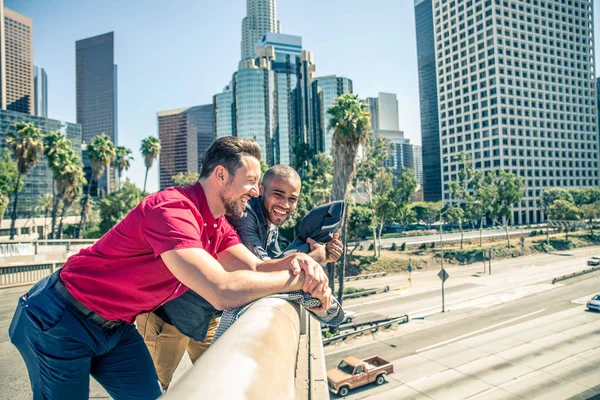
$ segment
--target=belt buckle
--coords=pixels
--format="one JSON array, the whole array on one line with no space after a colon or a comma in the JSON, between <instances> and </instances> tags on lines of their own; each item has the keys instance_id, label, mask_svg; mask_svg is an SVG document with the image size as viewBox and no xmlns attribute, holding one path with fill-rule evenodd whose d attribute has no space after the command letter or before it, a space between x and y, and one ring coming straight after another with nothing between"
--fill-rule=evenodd
<instances>
[{"instance_id":1,"label":"belt buckle","mask_svg":"<svg viewBox=\"0 0 600 400\"><path fill-rule=\"evenodd\" d=\"M108 320L102 324L101 327L102 330L108 330L112 329L120 324L120 322L110 321L112 320Z\"/></svg>"}]
</instances>

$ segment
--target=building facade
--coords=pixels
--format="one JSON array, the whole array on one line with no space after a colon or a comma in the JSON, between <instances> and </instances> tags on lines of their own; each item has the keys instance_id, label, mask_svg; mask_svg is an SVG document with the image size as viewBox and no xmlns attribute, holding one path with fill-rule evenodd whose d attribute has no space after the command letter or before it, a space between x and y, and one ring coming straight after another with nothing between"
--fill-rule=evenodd
<instances>
[{"instance_id":1,"label":"building facade","mask_svg":"<svg viewBox=\"0 0 600 400\"><path fill-rule=\"evenodd\" d=\"M325 152L329 157L333 155L332 143L333 135L333 129L329 129L329 121L330 117L327 112L328 108L332 105L337 97L346 93L352 93L352 82L349 78L332 75L315 78L312 84L312 88L313 116L316 141L315 151L320 152Z\"/></svg>"},{"instance_id":2,"label":"building facade","mask_svg":"<svg viewBox=\"0 0 600 400\"><path fill-rule=\"evenodd\" d=\"M2 7L2 19L3 25L0 30L2 30L0 62L2 66L0 70L1 89L1 99L2 109L29 114L33 114L34 104L34 76L33 53L33 28L31 19L7 8Z\"/></svg>"},{"instance_id":3,"label":"building facade","mask_svg":"<svg viewBox=\"0 0 600 400\"><path fill-rule=\"evenodd\" d=\"M72 146L75 153L81 156L82 152L82 130L80 125L73 123L39 117L24 113L5 110L0 110L0 132L15 131L15 123L20 122L32 123L44 133L56 130L61 132L72 142ZM53 178L52 173L48 166L47 158L41 155L37 166L31 169L27 174L23 176L24 184L18 198L17 211L18 216L24 218L32 217L34 208L42 195L53 192ZM7 212L8 217L12 211L12 205L13 197L11 193L9 208ZM6 146L3 136L0 135L0 148L5 148Z\"/></svg>"},{"instance_id":4,"label":"building facade","mask_svg":"<svg viewBox=\"0 0 600 400\"><path fill-rule=\"evenodd\" d=\"M550 1L533 1L499 0L480 2L451 2L444 0L433 0L438 89L440 137L444 200L449 200L448 184L457 178L459 164L454 157L464 151L472 156L475 169L487 172L501 169L523 176L526 188L524 200L513 209L512 222L522 224L540 222L544 217L535 204L542 190L553 187L598 187L598 147L596 90L594 76L593 6L590 0Z\"/></svg>"},{"instance_id":5,"label":"building facade","mask_svg":"<svg viewBox=\"0 0 600 400\"><path fill-rule=\"evenodd\" d=\"M118 146L117 111L117 67L114 63L114 32L104 34L76 41L76 104L77 122L82 126L83 138L84 143L89 144L94 137L103 133L107 134L115 145ZM116 179L114 170L109 169L109 173L102 177L99 183L100 189L109 194L115 186ZM84 164L88 163L84 157Z\"/></svg>"},{"instance_id":6,"label":"building facade","mask_svg":"<svg viewBox=\"0 0 600 400\"><path fill-rule=\"evenodd\" d=\"M215 127L216 137L218 138L226 136L235 136L235 111L233 94L232 90L227 86L224 91L213 96L213 102Z\"/></svg>"},{"instance_id":7,"label":"building facade","mask_svg":"<svg viewBox=\"0 0 600 400\"><path fill-rule=\"evenodd\" d=\"M161 154L159 160L159 176L160 190L174 185L172 177L178 173L195 172L200 172L203 157L207 149L216 140L213 104L204 105L157 112L159 136L161 143Z\"/></svg>"},{"instance_id":8,"label":"building facade","mask_svg":"<svg viewBox=\"0 0 600 400\"><path fill-rule=\"evenodd\" d=\"M48 118L48 81L46 71L42 68L38 66L34 66L34 115L41 117Z\"/></svg>"},{"instance_id":9,"label":"building facade","mask_svg":"<svg viewBox=\"0 0 600 400\"><path fill-rule=\"evenodd\" d=\"M419 85L421 131L422 144L424 148L423 153L423 191L425 201L437 201L442 199L441 161L438 110L438 102L436 73L437 69L436 63L433 10L433 0L415 0L415 15L417 46L417 54Z\"/></svg>"},{"instance_id":10,"label":"building facade","mask_svg":"<svg viewBox=\"0 0 600 400\"><path fill-rule=\"evenodd\" d=\"M277 33L281 32L281 28L280 23L277 19L276 10L276 0L247 0L247 16L242 20L241 61L255 58L255 45L266 32L272 32Z\"/></svg>"}]
</instances>

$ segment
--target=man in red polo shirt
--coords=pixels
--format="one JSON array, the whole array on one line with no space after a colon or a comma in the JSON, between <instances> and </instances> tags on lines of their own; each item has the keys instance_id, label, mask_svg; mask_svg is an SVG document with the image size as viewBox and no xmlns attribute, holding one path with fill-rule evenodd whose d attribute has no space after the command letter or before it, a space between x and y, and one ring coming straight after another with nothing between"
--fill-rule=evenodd
<instances>
[{"instance_id":1,"label":"man in red polo shirt","mask_svg":"<svg viewBox=\"0 0 600 400\"><path fill-rule=\"evenodd\" d=\"M149 312L191 288L218 309L237 307L271 294L302 289L320 299L325 310L331 306L331 295L324 272L310 257L300 254L276 260L259 261L242 245L237 234L225 219L224 214L240 216L250 198L257 196L260 176L260 150L255 141L229 137L219 139L206 151L199 183L183 188L171 188L147 197L121 221L92 246L71 257L59 272L40 281L20 299L9 330L11 340L21 353L27 366L34 398L81 399L89 397L89 375L93 376L113 398L132 399L155 399L162 393L149 352L133 323L137 315Z\"/></svg>"}]
</instances>

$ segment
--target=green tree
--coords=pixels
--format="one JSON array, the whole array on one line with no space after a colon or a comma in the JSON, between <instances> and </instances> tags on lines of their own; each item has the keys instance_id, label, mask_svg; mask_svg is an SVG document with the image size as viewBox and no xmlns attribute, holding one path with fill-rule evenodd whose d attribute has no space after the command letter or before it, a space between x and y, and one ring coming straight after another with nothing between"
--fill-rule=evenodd
<instances>
[{"instance_id":1,"label":"green tree","mask_svg":"<svg viewBox=\"0 0 600 400\"><path fill-rule=\"evenodd\" d=\"M586 188L573 188L565 189L569 192L573 199L573 203L578 207L581 207L582 205L591 204L600 201L600 188L592 187L588 187Z\"/></svg>"},{"instance_id":2,"label":"green tree","mask_svg":"<svg viewBox=\"0 0 600 400\"><path fill-rule=\"evenodd\" d=\"M412 210L415 212L417 219L427 226L427 230L431 230L431 225L437 221L442 208L442 201L436 202L416 202L411 205Z\"/></svg>"},{"instance_id":3,"label":"green tree","mask_svg":"<svg viewBox=\"0 0 600 400\"><path fill-rule=\"evenodd\" d=\"M171 178L173 181L175 186L181 187L190 185L194 184L198 181L199 177L200 174L196 172L191 172L187 171L189 172L181 172L175 175Z\"/></svg>"},{"instance_id":4,"label":"green tree","mask_svg":"<svg viewBox=\"0 0 600 400\"><path fill-rule=\"evenodd\" d=\"M411 205L408 206L398 210L397 219L399 223L403 226L403 230L406 231L409 225L417 221L417 218L416 213Z\"/></svg>"},{"instance_id":5,"label":"green tree","mask_svg":"<svg viewBox=\"0 0 600 400\"><path fill-rule=\"evenodd\" d=\"M72 152L72 144L60 130L55 130L48 133L44 138L44 153L47 157L48 165L53 175L53 204L51 212L51 221L50 238L54 238L55 231L58 215L59 204L64 196L66 186L62 185L61 176L65 176L65 163L68 163L69 157L69 152Z\"/></svg>"},{"instance_id":6,"label":"green tree","mask_svg":"<svg viewBox=\"0 0 600 400\"><path fill-rule=\"evenodd\" d=\"M578 207L571 203L565 200L555 200L553 204L549 207L548 212L550 218L555 221L576 221L580 220L583 215L582 211ZM566 234L565 239L568 240L568 234L569 228L568 223L565 227L565 232Z\"/></svg>"},{"instance_id":7,"label":"green tree","mask_svg":"<svg viewBox=\"0 0 600 400\"><path fill-rule=\"evenodd\" d=\"M372 134L369 134L363 148L363 156L357 165L356 180L355 186L357 190L358 195L366 199L373 211L375 210L374 197L376 195L383 196L383 192L391 188L383 184L377 185L377 182L389 181L392 178L388 167L385 167L385 161L389 158L392 153L392 145L389 140L382 138L374 138ZM377 256L377 217L374 211L371 213L373 220L372 226L373 246L374 256Z\"/></svg>"},{"instance_id":8,"label":"green tree","mask_svg":"<svg viewBox=\"0 0 600 400\"><path fill-rule=\"evenodd\" d=\"M550 217L548 213L549 208L553 205L554 201L558 200L562 200L566 201L570 203L574 203L573 195L571 193L569 189L563 188L548 188L550 189L543 190L540 194L540 196L537 202L538 208L540 208L546 217L546 240L549 245L549 221Z\"/></svg>"},{"instance_id":9,"label":"green tree","mask_svg":"<svg viewBox=\"0 0 600 400\"><path fill-rule=\"evenodd\" d=\"M600 200L592 204L585 204L580 207L580 209L582 212L582 217L586 219L590 228L590 234L594 237L593 226L594 220L600 217Z\"/></svg>"},{"instance_id":10,"label":"green tree","mask_svg":"<svg viewBox=\"0 0 600 400\"><path fill-rule=\"evenodd\" d=\"M47 220L48 215L51 211L54 203L54 195L50 193L41 194L37 199L36 205L34 207L34 212L36 216L43 215L44 217L44 230L46 230Z\"/></svg>"},{"instance_id":11,"label":"green tree","mask_svg":"<svg viewBox=\"0 0 600 400\"><path fill-rule=\"evenodd\" d=\"M329 108L328 113L331 117L329 121L329 128L333 130L333 139L334 169L332 191L332 200L346 200L349 186L353 180L355 174L357 153L359 145L364 144L370 129L370 117L367 102L351 92L337 97ZM348 258L344 256L341 263L338 274L339 282L338 299L342 302L345 272ZM341 238L347 252L346 240L347 236L347 213L344 213ZM333 285L333 264L329 269L330 284Z\"/></svg>"},{"instance_id":12,"label":"green tree","mask_svg":"<svg viewBox=\"0 0 600 400\"><path fill-rule=\"evenodd\" d=\"M447 215L451 222L458 224L461 236L460 243L460 247L462 250L464 239L463 224L465 220L470 220L471 217L470 212L472 209L471 205L476 202L471 193L473 189L472 182L477 176L473 167L471 155L462 151L453 159L459 163L459 169L456 180L449 183L450 201L449 206L456 210L448 210Z\"/></svg>"},{"instance_id":13,"label":"green tree","mask_svg":"<svg viewBox=\"0 0 600 400\"><path fill-rule=\"evenodd\" d=\"M103 175L106 169L114 160L116 156L116 152L115 147L109 136L104 133L93 138L87 149L88 156L90 160L92 172L90 181L87 187L86 195L83 200L80 222L77 233L77 237L79 238L85 225L88 214L87 210L88 210L87 204L89 201L91 187L93 181L98 182Z\"/></svg>"},{"instance_id":14,"label":"green tree","mask_svg":"<svg viewBox=\"0 0 600 400\"><path fill-rule=\"evenodd\" d=\"M261 160L260 163L261 171L261 175L264 175L269 168L269 165Z\"/></svg>"},{"instance_id":15,"label":"green tree","mask_svg":"<svg viewBox=\"0 0 600 400\"><path fill-rule=\"evenodd\" d=\"M9 202L9 196L5 194L0 192L0 220L2 220L4 216L4 214L8 206Z\"/></svg>"},{"instance_id":16,"label":"green tree","mask_svg":"<svg viewBox=\"0 0 600 400\"><path fill-rule=\"evenodd\" d=\"M360 246L360 242L366 237L372 228L373 223L372 212L371 208L369 206L362 204L356 204L351 207L349 212L348 227L348 240L355 240L355 245L348 255L352 255L356 249Z\"/></svg>"},{"instance_id":17,"label":"green tree","mask_svg":"<svg viewBox=\"0 0 600 400\"><path fill-rule=\"evenodd\" d=\"M15 125L15 130L10 130L3 133L6 143L12 154L17 164L17 180L14 187L14 197L10 233L10 239L13 240L16 232L15 227L17 216L18 195L21 184L21 176L26 175L28 171L37 165L40 155L42 155L44 150L43 139L44 133L32 123L18 122Z\"/></svg>"},{"instance_id":18,"label":"green tree","mask_svg":"<svg viewBox=\"0 0 600 400\"><path fill-rule=\"evenodd\" d=\"M100 233L104 234L123 219L131 209L138 205L145 195L137 186L128 180L126 180L121 189L108 195L99 201L100 215L101 220L100 225Z\"/></svg>"},{"instance_id":19,"label":"green tree","mask_svg":"<svg viewBox=\"0 0 600 400\"><path fill-rule=\"evenodd\" d=\"M144 138L141 143L140 151L144 159L144 163L146 168L143 190L146 193L146 188L148 172L159 155L161 150L161 144L160 139L152 136Z\"/></svg>"},{"instance_id":20,"label":"green tree","mask_svg":"<svg viewBox=\"0 0 600 400\"><path fill-rule=\"evenodd\" d=\"M471 182L473 189L472 197L473 201L469 206L469 214L472 219L479 222L479 231L480 247L482 247L482 235L484 219L489 214L496 197L497 188L485 179L485 174L481 171L476 171Z\"/></svg>"},{"instance_id":21,"label":"green tree","mask_svg":"<svg viewBox=\"0 0 600 400\"><path fill-rule=\"evenodd\" d=\"M14 189L14 188L17 183L18 171L17 164L12 160L9 149L3 148L5 149L0 149L0 196L1 194L0 203L0 209L2 210L1 217L8 206L10 198L10 194ZM21 180L18 190L20 191L23 184Z\"/></svg>"},{"instance_id":22,"label":"green tree","mask_svg":"<svg viewBox=\"0 0 600 400\"><path fill-rule=\"evenodd\" d=\"M506 234L508 247L510 247L510 237L508 231L508 227L512 213L512 207L523 199L525 189L522 177L506 171L500 170L496 172L487 172L486 179L490 185L496 186L496 197L491 207L489 216L497 223L502 224Z\"/></svg>"},{"instance_id":23,"label":"green tree","mask_svg":"<svg viewBox=\"0 0 600 400\"><path fill-rule=\"evenodd\" d=\"M124 146L117 146L115 150L115 157L112 163L112 167L116 168L119 182L119 185L121 185L121 180L123 171L127 171L129 169L134 158L131 154L132 154L132 150Z\"/></svg>"}]
</instances>

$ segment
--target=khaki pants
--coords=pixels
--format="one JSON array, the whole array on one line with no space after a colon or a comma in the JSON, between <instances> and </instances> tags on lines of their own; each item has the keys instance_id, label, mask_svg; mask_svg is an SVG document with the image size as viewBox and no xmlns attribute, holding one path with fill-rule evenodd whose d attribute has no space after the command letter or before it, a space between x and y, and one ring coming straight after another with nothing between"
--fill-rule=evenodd
<instances>
[{"instance_id":1,"label":"khaki pants","mask_svg":"<svg viewBox=\"0 0 600 400\"><path fill-rule=\"evenodd\" d=\"M166 391L172 379L173 375L181 360L185 351L188 351L192 364L207 350L211 343L218 326L219 318L211 319L205 340L201 342L196 341L184 335L180 332L172 325L166 323L159 317L152 313L139 315L136 321L137 328L144 340L148 348L156 369L157 374L163 388Z\"/></svg>"}]
</instances>

